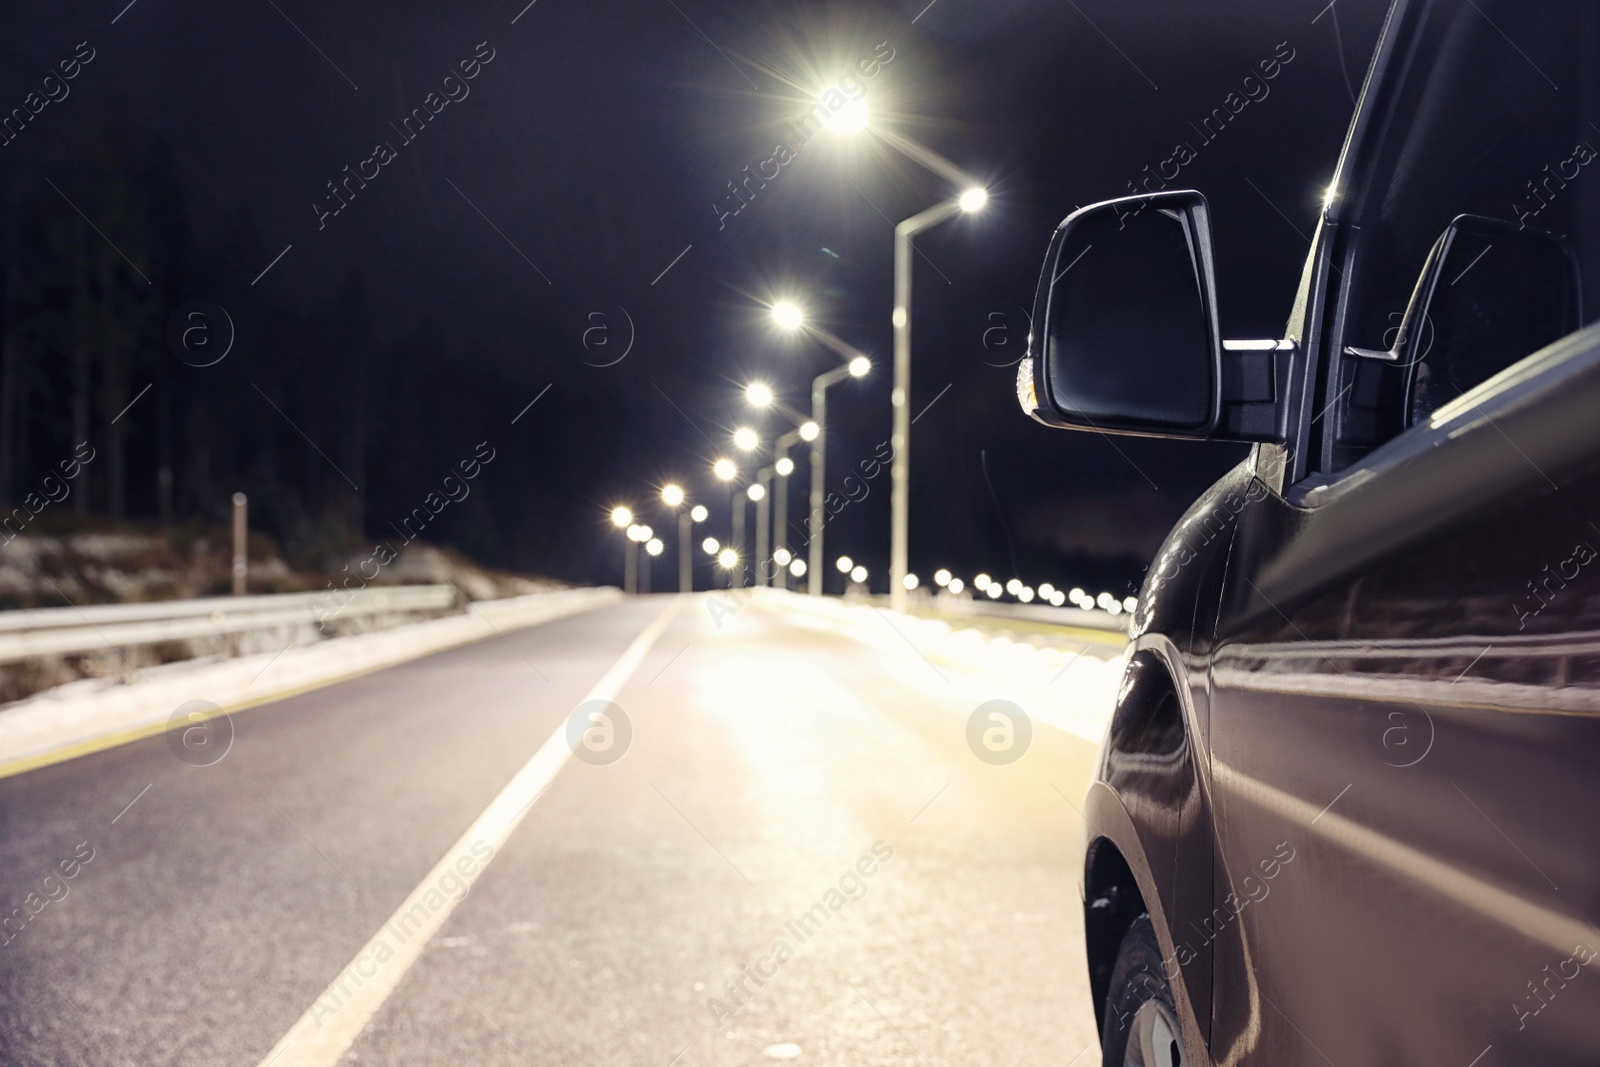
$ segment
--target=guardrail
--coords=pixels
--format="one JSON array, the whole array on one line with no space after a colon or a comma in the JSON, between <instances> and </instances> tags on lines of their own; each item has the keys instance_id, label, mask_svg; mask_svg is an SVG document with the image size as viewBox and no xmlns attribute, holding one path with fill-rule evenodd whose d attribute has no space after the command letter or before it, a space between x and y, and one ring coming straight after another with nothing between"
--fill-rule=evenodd
<instances>
[{"instance_id":1,"label":"guardrail","mask_svg":"<svg viewBox=\"0 0 1600 1067\"><path fill-rule=\"evenodd\" d=\"M316 625L328 621L391 613L444 611L458 607L461 599L452 585L374 587L334 595L327 592L208 598L180 601L24 610L0 612L0 663L50 656L216 637L283 626Z\"/></svg>"}]
</instances>

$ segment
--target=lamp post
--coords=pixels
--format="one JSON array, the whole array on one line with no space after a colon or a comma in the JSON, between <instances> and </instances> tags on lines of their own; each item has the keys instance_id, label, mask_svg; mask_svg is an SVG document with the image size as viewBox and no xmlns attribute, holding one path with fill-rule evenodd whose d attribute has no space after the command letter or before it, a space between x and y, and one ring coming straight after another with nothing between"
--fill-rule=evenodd
<instances>
[{"instance_id":1,"label":"lamp post","mask_svg":"<svg viewBox=\"0 0 1600 1067\"><path fill-rule=\"evenodd\" d=\"M797 429L800 439L810 443L810 488L808 530L809 564L806 568L809 595L822 596L822 575L824 512L826 399L826 388L848 377L863 377L871 370L871 360L826 330L806 323L804 314L796 304L782 300L772 307L772 317L780 327L791 332L803 329L816 336L829 348L846 359L846 364L814 377L812 385L812 418Z\"/></svg>"},{"instance_id":2,"label":"lamp post","mask_svg":"<svg viewBox=\"0 0 1600 1067\"><path fill-rule=\"evenodd\" d=\"M826 388L850 377L862 377L870 371L870 361L863 356L857 356L846 365L814 377L812 388L812 425L815 429L810 441L810 492L808 594L818 596L822 595L824 537L824 502L826 423ZM804 438L804 425L801 429Z\"/></svg>"},{"instance_id":3,"label":"lamp post","mask_svg":"<svg viewBox=\"0 0 1600 1067\"><path fill-rule=\"evenodd\" d=\"M773 468L774 476L773 534L771 544L775 561L780 552L787 554L787 526L788 478L794 469L794 461L787 456L788 448L802 438L799 428L779 437L774 444L775 460ZM788 559L782 559L774 572L775 586L781 589L787 589Z\"/></svg>"},{"instance_id":4,"label":"lamp post","mask_svg":"<svg viewBox=\"0 0 1600 1067\"><path fill-rule=\"evenodd\" d=\"M890 600L891 610L903 612L907 605L906 576L908 572L909 471L911 361L912 241L916 235L961 213L973 213L982 209L987 200L987 193L980 187L972 187L955 198L918 213L895 226L894 263L894 306L892 316L894 332L894 364L891 396L892 412Z\"/></svg>"},{"instance_id":5,"label":"lamp post","mask_svg":"<svg viewBox=\"0 0 1600 1067\"><path fill-rule=\"evenodd\" d=\"M692 551L690 542L692 538L692 524L706 521L709 513L705 505L695 505L690 509L679 514L679 523L678 527L680 548L679 569L679 593L692 592L693 586Z\"/></svg>"},{"instance_id":6,"label":"lamp post","mask_svg":"<svg viewBox=\"0 0 1600 1067\"><path fill-rule=\"evenodd\" d=\"M724 457L716 460L713 465L713 473L717 479L729 484L729 504L732 521L732 534L734 541L742 546L743 524L743 510L737 496L737 489L733 483L738 473L737 467L732 460ZM725 567L728 571L728 588L733 588L733 575L731 569Z\"/></svg>"},{"instance_id":7,"label":"lamp post","mask_svg":"<svg viewBox=\"0 0 1600 1067\"><path fill-rule=\"evenodd\" d=\"M768 486L773 473L772 468L762 468L757 475L756 481L747 488L747 495L756 505L755 585L759 587L769 585L771 577L771 562L769 554L769 513Z\"/></svg>"},{"instance_id":8,"label":"lamp post","mask_svg":"<svg viewBox=\"0 0 1600 1067\"><path fill-rule=\"evenodd\" d=\"M624 562L625 578L624 582L625 592L631 596L636 590L636 567L635 542L632 536L633 514L630 508L620 505L613 508L610 513L610 520L614 527L628 531L624 549L625 557Z\"/></svg>"}]
</instances>

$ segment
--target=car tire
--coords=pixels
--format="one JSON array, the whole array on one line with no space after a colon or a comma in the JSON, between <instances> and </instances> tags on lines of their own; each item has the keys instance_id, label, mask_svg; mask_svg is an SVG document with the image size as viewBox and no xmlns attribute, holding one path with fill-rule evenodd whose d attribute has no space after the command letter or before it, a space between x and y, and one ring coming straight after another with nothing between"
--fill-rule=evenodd
<instances>
[{"instance_id":1,"label":"car tire","mask_svg":"<svg viewBox=\"0 0 1600 1067\"><path fill-rule=\"evenodd\" d=\"M1162 954L1148 914L1141 914L1133 923L1121 943L1108 989L1101 1039L1103 1067L1188 1067L1190 1060L1184 1048L1179 1017L1164 970Z\"/></svg>"}]
</instances>

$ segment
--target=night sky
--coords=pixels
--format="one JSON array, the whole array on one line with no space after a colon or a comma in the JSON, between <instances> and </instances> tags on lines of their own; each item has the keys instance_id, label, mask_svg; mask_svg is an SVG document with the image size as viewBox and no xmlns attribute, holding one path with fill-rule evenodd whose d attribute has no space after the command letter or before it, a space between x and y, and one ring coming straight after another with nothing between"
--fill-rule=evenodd
<instances>
[{"instance_id":1,"label":"night sky","mask_svg":"<svg viewBox=\"0 0 1600 1067\"><path fill-rule=\"evenodd\" d=\"M773 332L766 306L787 297L877 362L873 375L830 391L830 489L888 438L892 225L955 191L867 134L798 141L788 128L847 69L876 58L864 95L875 119L988 182L991 206L922 237L915 280L911 566L1121 588L1135 582L1166 528L1201 489L1243 454L1239 447L1098 437L1048 430L1022 416L1011 391L1038 269L1051 229L1076 206L1119 195L1167 167L1182 142L1194 155L1166 188L1197 187L1212 200L1225 337L1278 336L1384 11L1373 0L1208 3L1004 0L785 5L711 0L356 5L254 0L223 6L187 0L98 0L91 4L10 3L0 21L0 108L16 108L86 41L94 57L0 152L6 224L8 356L26 365L9 493L71 449L70 334L74 241L125 258L92 334L122 337L127 385L107 373L90 423L102 433L114 399L155 385L127 414L127 517L222 517L232 488L250 488L263 524L291 547L382 536L486 440L495 457L426 535L489 563L576 581L618 581L621 552L605 511L622 501L644 512L669 479L713 506L712 534L726 528L726 492L707 471L739 423L782 433L782 415L750 413L741 387L759 377L796 410L808 407L810 378L838 362L822 345ZM888 471L829 525L829 557L846 551L887 580ZM235 347L214 367L185 366L166 339L170 312L192 300L225 307L236 329ZM735 216L727 187L770 159L781 142L796 154ZM327 185L364 172L345 204ZM161 463L176 472L171 504L161 503ZM1219 133L1202 127L1214 108L1232 116ZM804 519L802 462L790 514Z\"/></svg>"}]
</instances>

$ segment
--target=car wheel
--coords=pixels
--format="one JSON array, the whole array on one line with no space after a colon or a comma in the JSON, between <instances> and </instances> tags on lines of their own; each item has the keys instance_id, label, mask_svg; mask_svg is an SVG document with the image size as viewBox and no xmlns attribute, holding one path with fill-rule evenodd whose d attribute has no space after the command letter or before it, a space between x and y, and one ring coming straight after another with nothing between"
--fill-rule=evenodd
<instances>
[{"instance_id":1,"label":"car wheel","mask_svg":"<svg viewBox=\"0 0 1600 1067\"><path fill-rule=\"evenodd\" d=\"M1148 913L1137 917L1122 941L1109 986L1101 1038L1104 1067L1188 1067L1189 1060L1183 1047L1180 1021L1163 967L1162 955Z\"/></svg>"}]
</instances>

